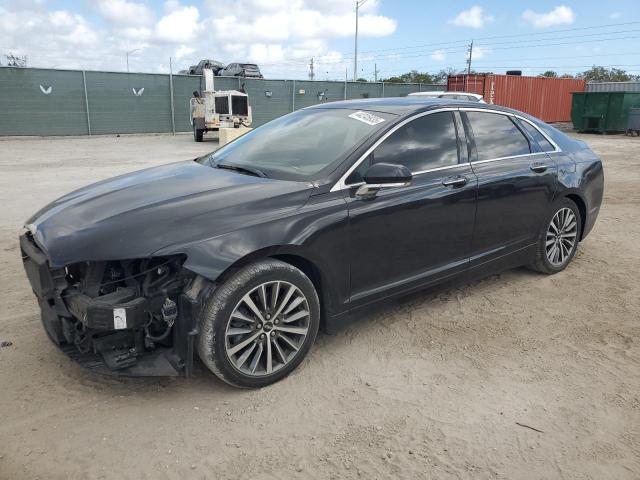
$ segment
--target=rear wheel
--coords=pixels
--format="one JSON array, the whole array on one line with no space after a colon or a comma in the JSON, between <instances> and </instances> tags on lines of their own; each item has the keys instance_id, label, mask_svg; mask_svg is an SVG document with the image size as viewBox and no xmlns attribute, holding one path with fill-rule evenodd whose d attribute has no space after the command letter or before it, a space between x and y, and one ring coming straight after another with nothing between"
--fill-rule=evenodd
<instances>
[{"instance_id":1,"label":"rear wheel","mask_svg":"<svg viewBox=\"0 0 640 480\"><path fill-rule=\"evenodd\" d=\"M200 320L200 332L197 343L200 359L220 378L233 386L251 388L266 386L276 382L291 373L301 362L311 348L318 331L320 312L318 297L313 284L303 272L289 264L273 259L267 259L248 266L239 271L213 292Z\"/></svg>"},{"instance_id":2,"label":"rear wheel","mask_svg":"<svg viewBox=\"0 0 640 480\"><path fill-rule=\"evenodd\" d=\"M541 231L535 258L531 268L540 272L551 274L564 270L574 257L581 234L581 219L579 211L575 203L566 197L555 203L551 216L547 220Z\"/></svg>"},{"instance_id":3,"label":"rear wheel","mask_svg":"<svg viewBox=\"0 0 640 480\"><path fill-rule=\"evenodd\" d=\"M194 124L193 130L194 140L197 142L202 142L203 140L204 129L198 129Z\"/></svg>"}]
</instances>

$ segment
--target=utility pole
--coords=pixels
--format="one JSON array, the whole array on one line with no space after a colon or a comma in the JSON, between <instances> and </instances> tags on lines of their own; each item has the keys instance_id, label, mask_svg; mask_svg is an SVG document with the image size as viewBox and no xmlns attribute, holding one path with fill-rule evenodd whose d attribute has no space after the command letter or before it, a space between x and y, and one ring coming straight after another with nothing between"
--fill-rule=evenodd
<instances>
[{"instance_id":1,"label":"utility pole","mask_svg":"<svg viewBox=\"0 0 640 480\"><path fill-rule=\"evenodd\" d=\"M355 34L354 57L354 63L353 82L357 81L358 70L357 69L358 59L357 61L358 49L358 19L359 7L363 5L368 0L356 0L355 19Z\"/></svg>"},{"instance_id":2,"label":"utility pole","mask_svg":"<svg viewBox=\"0 0 640 480\"><path fill-rule=\"evenodd\" d=\"M467 70L467 75L465 78L465 85L464 87L465 91L469 91L468 86L470 73L471 73L472 56L473 52L473 40L472 40L469 47L468 53L468 57L467 61L468 65Z\"/></svg>"},{"instance_id":3,"label":"utility pole","mask_svg":"<svg viewBox=\"0 0 640 480\"><path fill-rule=\"evenodd\" d=\"M377 68L377 64L375 62L374 65L374 82L377 82L379 72Z\"/></svg>"},{"instance_id":4,"label":"utility pole","mask_svg":"<svg viewBox=\"0 0 640 480\"><path fill-rule=\"evenodd\" d=\"M309 68L309 80L314 80L315 75L314 74L314 61L313 56L310 61Z\"/></svg>"}]
</instances>

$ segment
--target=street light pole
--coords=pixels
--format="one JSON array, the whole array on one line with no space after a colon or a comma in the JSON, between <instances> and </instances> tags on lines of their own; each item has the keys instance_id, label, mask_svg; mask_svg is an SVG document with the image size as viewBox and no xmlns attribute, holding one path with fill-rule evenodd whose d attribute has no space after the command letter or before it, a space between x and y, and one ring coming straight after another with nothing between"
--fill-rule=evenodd
<instances>
[{"instance_id":1,"label":"street light pole","mask_svg":"<svg viewBox=\"0 0 640 480\"><path fill-rule=\"evenodd\" d=\"M355 17L355 34L354 57L354 72L353 77L354 83L357 79L357 67L358 61L357 57L358 53L358 15L359 7L363 5L368 0L356 0Z\"/></svg>"},{"instance_id":2,"label":"street light pole","mask_svg":"<svg viewBox=\"0 0 640 480\"><path fill-rule=\"evenodd\" d=\"M126 52L126 63L127 73L129 73L129 55L132 54L137 51L142 50L139 48L137 48Z\"/></svg>"}]
</instances>

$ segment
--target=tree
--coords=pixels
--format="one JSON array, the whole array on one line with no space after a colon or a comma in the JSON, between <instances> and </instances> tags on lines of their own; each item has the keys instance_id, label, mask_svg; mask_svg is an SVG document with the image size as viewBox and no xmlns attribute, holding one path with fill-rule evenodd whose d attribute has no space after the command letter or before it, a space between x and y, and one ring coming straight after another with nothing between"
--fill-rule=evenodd
<instances>
[{"instance_id":1,"label":"tree","mask_svg":"<svg viewBox=\"0 0 640 480\"><path fill-rule=\"evenodd\" d=\"M558 78L558 74L554 71L550 70L548 70L546 71L539 76L550 78Z\"/></svg>"},{"instance_id":2,"label":"tree","mask_svg":"<svg viewBox=\"0 0 640 480\"><path fill-rule=\"evenodd\" d=\"M448 76L455 75L466 74L467 70L456 70L452 68L447 69L442 69L436 73L432 74L424 72L420 72L413 70L398 76L394 76L381 80L389 83L412 83L435 84L446 84ZM484 75L493 73L491 72L477 72L472 70L472 74Z\"/></svg>"},{"instance_id":3,"label":"tree","mask_svg":"<svg viewBox=\"0 0 640 480\"><path fill-rule=\"evenodd\" d=\"M426 72L420 72L416 70L411 71L400 75L387 78L383 80L384 82L395 83L412 83L435 84L441 84L446 82L448 75L456 73L452 70L441 70L435 74L431 74Z\"/></svg>"},{"instance_id":4,"label":"tree","mask_svg":"<svg viewBox=\"0 0 640 480\"><path fill-rule=\"evenodd\" d=\"M368 82L368 80L364 78L360 77L362 78L357 78L356 81L359 82Z\"/></svg>"},{"instance_id":5,"label":"tree","mask_svg":"<svg viewBox=\"0 0 640 480\"><path fill-rule=\"evenodd\" d=\"M603 67L594 65L592 68L583 72L578 74L577 77L583 79L588 82L615 82L630 81L639 78L629 74L624 70L616 68L610 68L610 69Z\"/></svg>"},{"instance_id":6,"label":"tree","mask_svg":"<svg viewBox=\"0 0 640 480\"><path fill-rule=\"evenodd\" d=\"M424 72L418 72L416 69L398 76L390 77L383 80L384 82L397 83L424 83L426 84L435 83L432 75L428 73Z\"/></svg>"}]
</instances>

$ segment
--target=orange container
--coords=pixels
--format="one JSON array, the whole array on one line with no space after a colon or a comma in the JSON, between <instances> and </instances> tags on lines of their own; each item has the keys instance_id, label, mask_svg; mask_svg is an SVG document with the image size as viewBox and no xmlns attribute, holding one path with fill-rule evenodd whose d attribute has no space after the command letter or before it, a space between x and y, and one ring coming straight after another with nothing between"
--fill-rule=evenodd
<instances>
[{"instance_id":1,"label":"orange container","mask_svg":"<svg viewBox=\"0 0 640 480\"><path fill-rule=\"evenodd\" d=\"M448 77L447 86L448 91L464 91L483 95L486 102L511 108L525 112L547 122L565 122L571 120L571 114L572 92L585 92L585 80L572 79L488 74L477 74L465 75L452 75Z\"/></svg>"}]
</instances>

